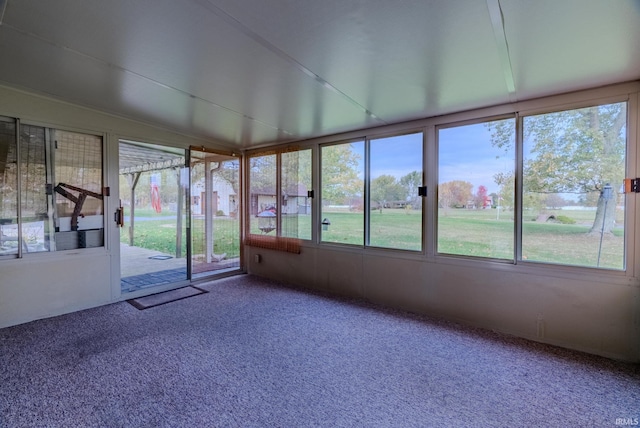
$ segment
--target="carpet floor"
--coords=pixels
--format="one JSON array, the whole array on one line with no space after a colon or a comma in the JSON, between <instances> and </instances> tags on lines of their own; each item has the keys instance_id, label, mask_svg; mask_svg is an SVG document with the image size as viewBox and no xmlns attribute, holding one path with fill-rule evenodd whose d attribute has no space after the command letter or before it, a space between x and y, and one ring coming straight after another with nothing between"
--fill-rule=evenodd
<instances>
[{"instance_id":1,"label":"carpet floor","mask_svg":"<svg viewBox=\"0 0 640 428\"><path fill-rule=\"evenodd\" d=\"M449 427L591 427L614 426L640 418L640 367L435 319L380 308L370 304L291 289L270 281L244 274L199 286L210 292L141 311L124 302L0 330L0 427Z\"/></svg>"}]
</instances>

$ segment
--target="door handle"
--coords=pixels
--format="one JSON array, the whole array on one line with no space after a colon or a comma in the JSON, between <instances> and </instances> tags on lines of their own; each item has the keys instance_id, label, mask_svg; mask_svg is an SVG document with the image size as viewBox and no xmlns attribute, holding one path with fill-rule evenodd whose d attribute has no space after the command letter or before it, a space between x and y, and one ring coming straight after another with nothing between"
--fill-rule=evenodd
<instances>
[{"instance_id":1,"label":"door handle","mask_svg":"<svg viewBox=\"0 0 640 428\"><path fill-rule=\"evenodd\" d=\"M124 227L124 209L121 202L120 201L120 205L116 210L114 214L114 220L117 226L120 227Z\"/></svg>"}]
</instances>

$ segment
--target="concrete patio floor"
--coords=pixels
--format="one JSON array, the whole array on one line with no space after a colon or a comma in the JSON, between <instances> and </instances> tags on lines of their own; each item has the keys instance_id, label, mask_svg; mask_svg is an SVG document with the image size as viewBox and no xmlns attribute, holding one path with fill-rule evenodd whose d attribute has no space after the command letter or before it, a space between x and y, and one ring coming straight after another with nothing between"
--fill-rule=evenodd
<instances>
[{"instance_id":1,"label":"concrete patio floor","mask_svg":"<svg viewBox=\"0 0 640 428\"><path fill-rule=\"evenodd\" d=\"M138 247L132 247L127 244L121 243L120 248L121 278L121 288L124 293L158 285L183 281L187 281L187 261L186 257L178 258L173 255ZM231 259L213 263L196 262L193 266L193 277L201 277L221 271L239 269L239 259ZM156 256L167 257L163 259L151 259Z\"/></svg>"}]
</instances>

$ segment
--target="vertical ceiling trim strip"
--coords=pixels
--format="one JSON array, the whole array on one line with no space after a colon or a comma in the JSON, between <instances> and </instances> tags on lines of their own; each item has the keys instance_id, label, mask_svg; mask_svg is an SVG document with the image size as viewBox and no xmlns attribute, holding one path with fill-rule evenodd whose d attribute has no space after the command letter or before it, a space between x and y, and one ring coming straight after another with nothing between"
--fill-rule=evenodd
<instances>
[{"instance_id":1,"label":"vertical ceiling trim strip","mask_svg":"<svg viewBox=\"0 0 640 428\"><path fill-rule=\"evenodd\" d=\"M0 0L0 25L2 25L4 16L6 9L6 5L7 7L8 0Z\"/></svg>"},{"instance_id":2,"label":"vertical ceiling trim strip","mask_svg":"<svg viewBox=\"0 0 640 428\"><path fill-rule=\"evenodd\" d=\"M495 39L502 70L503 70L505 81L511 102L517 102L515 83L509 52L508 44L504 27L504 18L499 0L486 0Z\"/></svg>"}]
</instances>

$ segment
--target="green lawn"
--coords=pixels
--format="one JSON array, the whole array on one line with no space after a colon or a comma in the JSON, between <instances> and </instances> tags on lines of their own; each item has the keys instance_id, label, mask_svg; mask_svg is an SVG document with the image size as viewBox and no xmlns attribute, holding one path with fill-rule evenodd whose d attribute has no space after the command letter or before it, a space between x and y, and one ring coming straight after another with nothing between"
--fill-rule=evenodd
<instances>
[{"instance_id":1,"label":"green lawn","mask_svg":"<svg viewBox=\"0 0 640 428\"><path fill-rule=\"evenodd\" d=\"M213 250L214 254L221 254L226 253L228 258L240 257L239 224L239 220L235 218L223 217L215 217L213 223L214 246ZM205 254L204 225L204 219L194 219L192 225L193 255L201 254Z\"/></svg>"},{"instance_id":2,"label":"green lawn","mask_svg":"<svg viewBox=\"0 0 640 428\"><path fill-rule=\"evenodd\" d=\"M513 260L514 256L513 241L514 230L513 221L506 216L499 220L494 217L487 217L485 212L480 212L475 217L469 212L464 215L440 215L438 223L438 232L437 251L441 253Z\"/></svg>"},{"instance_id":3,"label":"green lawn","mask_svg":"<svg viewBox=\"0 0 640 428\"><path fill-rule=\"evenodd\" d=\"M571 218L576 224L564 224L551 222L538 222L535 214L526 212L523 216L522 260L594 267L598 266L598 255L600 251L599 267L618 269L624 269L624 232L621 228L615 229L613 235L603 237L601 250L599 234L588 235L595 216L595 211L572 211L552 210L548 214L561 215ZM496 210L479 210L449 209L440 211L438 225L438 249L440 253L477 256L513 260L513 240L514 232L513 213L503 211L498 221ZM623 214L621 210L617 213L618 223L622 222Z\"/></svg>"},{"instance_id":4,"label":"green lawn","mask_svg":"<svg viewBox=\"0 0 640 428\"><path fill-rule=\"evenodd\" d=\"M153 217L153 220L136 221L134 229L134 245L168 254L176 254L176 226L175 213L164 213L158 214L151 210L136 210L136 217ZM239 224L237 219L217 216L214 220L214 254L226 253L228 258L240 257L239 229ZM204 233L204 220L195 218L192 223L193 254L205 254ZM120 232L120 242L129 243L128 221ZM186 221L183 221L182 242L182 257L186 256Z\"/></svg>"},{"instance_id":5,"label":"green lawn","mask_svg":"<svg viewBox=\"0 0 640 428\"><path fill-rule=\"evenodd\" d=\"M542 223L524 222L523 227L522 258L526 260L595 267L598 263L598 253L600 252L599 267L618 269L624 269L624 234L622 229L615 230L612 236L604 236L602 240L602 246L600 250L600 234L589 235L590 226L582 225L569 225Z\"/></svg>"},{"instance_id":6,"label":"green lawn","mask_svg":"<svg viewBox=\"0 0 640 428\"><path fill-rule=\"evenodd\" d=\"M158 213L154 210L150 208L135 208L135 217L143 217L147 218L150 217L154 217L159 219L163 217L175 217L177 212L168 211L170 210L163 209L161 213ZM129 207L124 207L124 213L127 218L130 213Z\"/></svg>"},{"instance_id":7,"label":"green lawn","mask_svg":"<svg viewBox=\"0 0 640 428\"><path fill-rule=\"evenodd\" d=\"M575 220L575 224L567 224L534 221L537 216L525 212L523 226L522 253L523 260L596 267L600 256L599 267L619 269L624 268L624 231L617 228L612 236L605 236L600 250L600 235L588 235L595 211L558 211L551 214L567 216ZM514 258L514 232L513 213L501 212L498 220L496 210L477 210L449 209L440 211L437 226L437 249L438 253L510 260ZM387 209L371 212L370 246L421 251L421 212ZM156 214L152 211L137 210L135 214L145 217L157 217L157 219L137 222L135 226L135 245L153 249L171 254L175 253L175 220L166 217L175 213ZM321 238L323 242L363 245L364 217L362 212L324 212L321 217L328 218L331 223L328 230L322 232ZM228 257L237 257L241 248L237 237L238 219L216 218L214 222L214 254L227 253ZM311 234L311 215L285 217L285 235L309 240ZM194 244L194 254L204 253L203 241L204 229L203 220L195 219L192 225ZM257 221L251 221L251 233L261 234ZM121 240L127 243L128 233L126 226L121 232ZM186 249L186 238L183 233L183 249Z\"/></svg>"},{"instance_id":8,"label":"green lawn","mask_svg":"<svg viewBox=\"0 0 640 428\"><path fill-rule=\"evenodd\" d=\"M375 247L394 248L417 251L421 251L421 221L422 217L420 211L411 211L386 209L382 211L372 211L370 218L370 245ZM364 245L364 216L362 212L357 213L343 212L325 212L322 217L328 219L331 223L327 230L322 232L322 242L342 243L357 245Z\"/></svg>"}]
</instances>

